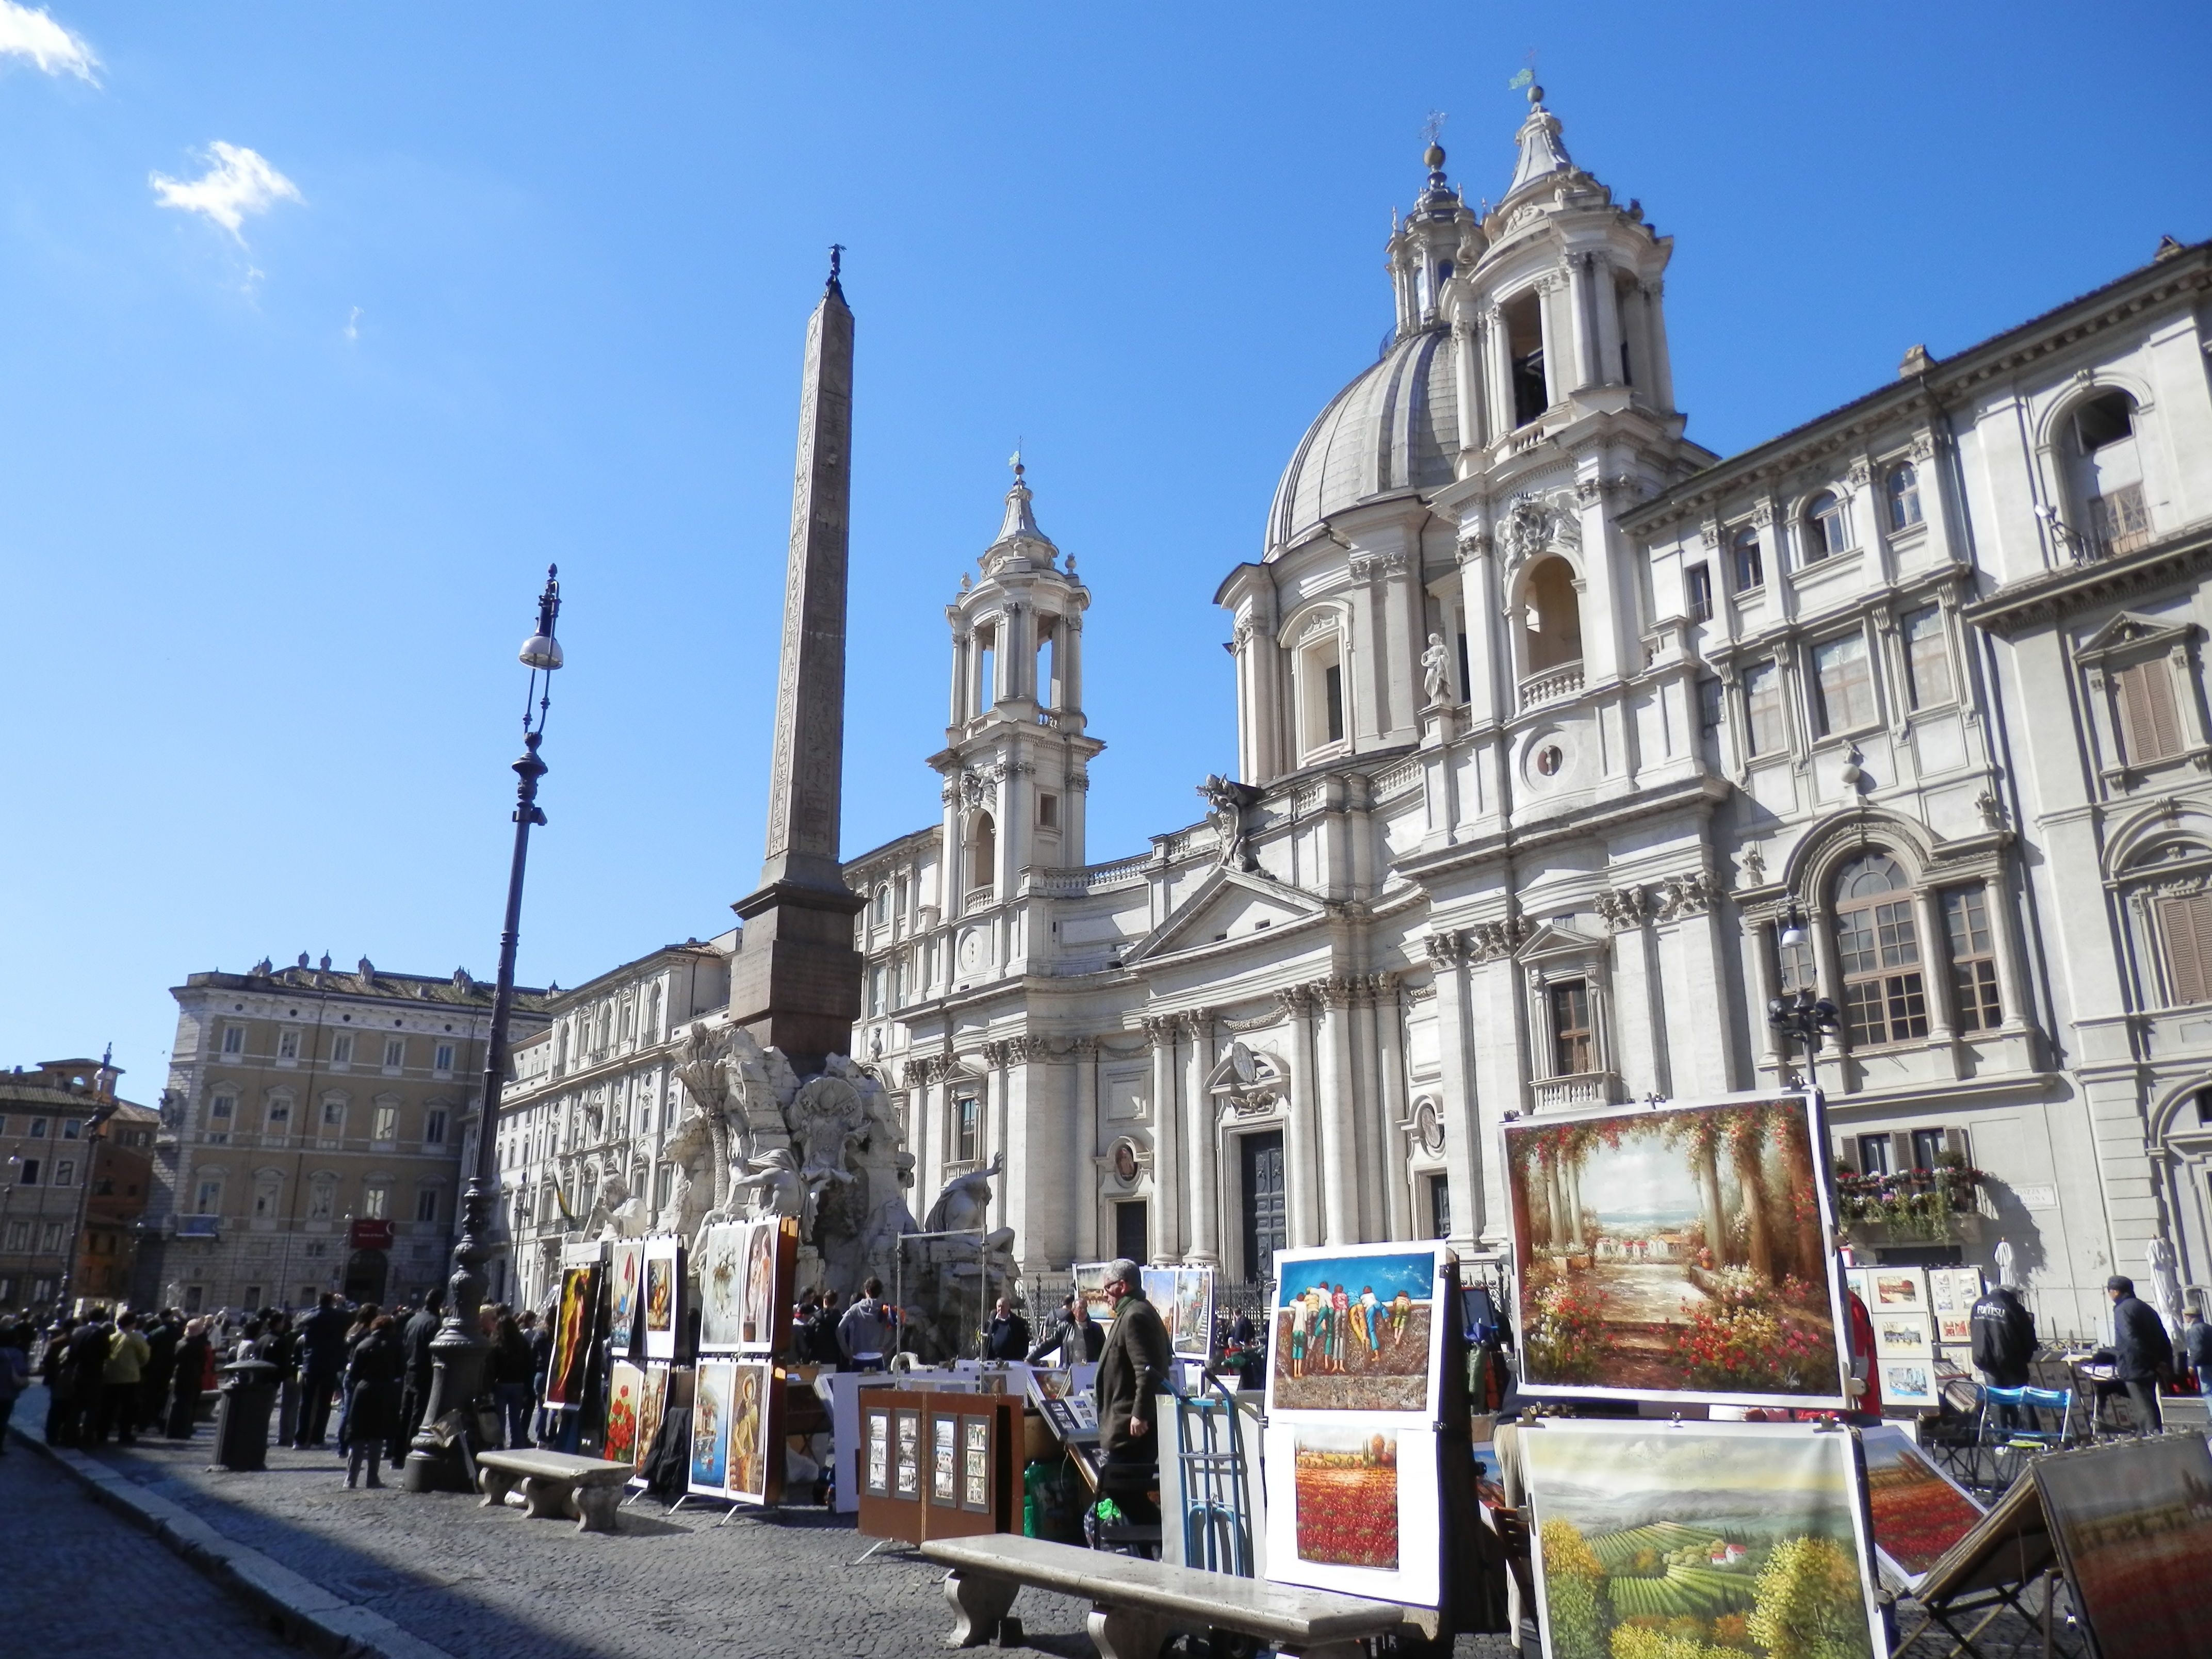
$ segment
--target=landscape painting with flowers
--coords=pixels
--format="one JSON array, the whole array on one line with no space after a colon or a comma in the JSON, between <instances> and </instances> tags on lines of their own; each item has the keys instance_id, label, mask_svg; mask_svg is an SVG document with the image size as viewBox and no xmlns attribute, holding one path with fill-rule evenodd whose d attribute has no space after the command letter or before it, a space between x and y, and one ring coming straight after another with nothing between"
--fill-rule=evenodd
<instances>
[{"instance_id":1,"label":"landscape painting with flowers","mask_svg":"<svg viewBox=\"0 0 2212 1659\"><path fill-rule=\"evenodd\" d=\"M1844 1406L1844 1365L1838 1334L1841 1303L1817 1147L1822 1134L1803 1096L1658 1109L1610 1109L1508 1122L1502 1132L1511 1205L1524 1388L1560 1395L1607 1397L1674 1394L1716 1403Z\"/></svg>"}]
</instances>

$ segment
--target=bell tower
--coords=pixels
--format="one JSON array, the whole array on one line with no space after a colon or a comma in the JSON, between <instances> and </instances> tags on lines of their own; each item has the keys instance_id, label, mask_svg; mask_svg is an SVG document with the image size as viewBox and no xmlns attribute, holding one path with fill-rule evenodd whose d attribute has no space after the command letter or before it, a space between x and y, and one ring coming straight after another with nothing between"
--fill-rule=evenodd
<instances>
[{"instance_id":1,"label":"bell tower","mask_svg":"<svg viewBox=\"0 0 2212 1659\"><path fill-rule=\"evenodd\" d=\"M951 636L950 707L945 747L929 762L944 776L944 916L976 915L1006 905L1020 896L1025 871L1084 864L1087 763L1105 745L1087 735L1082 705L1082 635L1090 592L1036 521L1024 465L1017 453L1000 533L979 559L980 580L963 574L960 592L945 611ZM1004 957L1022 954L1019 939L1008 939Z\"/></svg>"}]
</instances>

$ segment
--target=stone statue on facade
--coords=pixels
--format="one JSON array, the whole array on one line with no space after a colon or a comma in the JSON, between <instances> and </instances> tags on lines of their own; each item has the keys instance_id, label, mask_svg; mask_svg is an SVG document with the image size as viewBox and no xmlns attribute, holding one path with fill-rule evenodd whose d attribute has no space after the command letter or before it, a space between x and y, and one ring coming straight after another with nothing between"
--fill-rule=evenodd
<instances>
[{"instance_id":1,"label":"stone statue on facade","mask_svg":"<svg viewBox=\"0 0 2212 1659\"><path fill-rule=\"evenodd\" d=\"M609 1173L604 1179L586 1228L586 1233L602 1242L643 1237L650 1229L651 1218L643 1199L632 1194L627 1182L619 1175Z\"/></svg>"},{"instance_id":2,"label":"stone statue on facade","mask_svg":"<svg viewBox=\"0 0 2212 1659\"><path fill-rule=\"evenodd\" d=\"M1196 790L1208 804L1207 818L1216 830L1219 844L1219 862L1224 868L1249 872L1256 866L1249 850L1246 821L1248 811L1257 804L1264 792L1255 787L1212 774Z\"/></svg>"},{"instance_id":3,"label":"stone statue on facade","mask_svg":"<svg viewBox=\"0 0 2212 1659\"><path fill-rule=\"evenodd\" d=\"M1428 645L1421 658L1425 697L1429 707L1446 707L1452 702L1449 691L1449 652L1441 634L1431 632L1428 636Z\"/></svg>"},{"instance_id":4,"label":"stone statue on facade","mask_svg":"<svg viewBox=\"0 0 2212 1659\"><path fill-rule=\"evenodd\" d=\"M908 1249L903 1284L924 1359L951 1358L960 1353L994 1297L1012 1286L1018 1273L1013 1256L1014 1229L988 1226L993 1182L1004 1172L1004 1156L998 1156L985 1168L956 1176L945 1184L920 1231L955 1236L915 1240Z\"/></svg>"}]
</instances>

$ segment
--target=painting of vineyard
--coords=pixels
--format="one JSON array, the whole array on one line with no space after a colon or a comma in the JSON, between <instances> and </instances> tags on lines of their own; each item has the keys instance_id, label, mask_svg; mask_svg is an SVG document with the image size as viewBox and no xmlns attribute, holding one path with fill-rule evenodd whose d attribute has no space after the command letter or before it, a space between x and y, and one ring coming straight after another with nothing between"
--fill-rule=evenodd
<instances>
[{"instance_id":1,"label":"painting of vineyard","mask_svg":"<svg viewBox=\"0 0 2212 1659\"><path fill-rule=\"evenodd\" d=\"M1295 1428L1296 1547L1299 1560L1313 1564L1393 1571L1399 1565L1399 1507L1396 1433L1385 1431L1338 1430L1300 1425Z\"/></svg>"},{"instance_id":2,"label":"painting of vineyard","mask_svg":"<svg viewBox=\"0 0 2212 1659\"><path fill-rule=\"evenodd\" d=\"M2202 1434L2170 1434L2039 1459L2033 1472L2077 1600L2095 1634L2097 1651L2106 1659L2155 1659L2204 1652L2206 1562L2212 1559L2212 1455Z\"/></svg>"},{"instance_id":3,"label":"painting of vineyard","mask_svg":"<svg viewBox=\"0 0 2212 1659\"><path fill-rule=\"evenodd\" d=\"M1910 1589L1983 1519L1984 1510L1926 1459L1903 1428L1884 1425L1862 1432L1874 1544L1887 1565Z\"/></svg>"},{"instance_id":4,"label":"painting of vineyard","mask_svg":"<svg viewBox=\"0 0 2212 1659\"><path fill-rule=\"evenodd\" d=\"M1602 1396L1673 1393L1718 1403L1844 1404L1834 1259L1826 1248L1825 1199L1808 1103L1795 1097L1769 1102L1551 1115L1506 1125L1504 1133L1516 1264L1524 1386L1556 1393Z\"/></svg>"},{"instance_id":5,"label":"painting of vineyard","mask_svg":"<svg viewBox=\"0 0 2212 1659\"><path fill-rule=\"evenodd\" d=\"M1846 1436L1798 1425L1728 1425L1728 1431L1558 1421L1522 1436L1539 1562L1539 1595L1546 1659L1873 1659L1881 1652L1858 1538L1851 1445Z\"/></svg>"}]
</instances>

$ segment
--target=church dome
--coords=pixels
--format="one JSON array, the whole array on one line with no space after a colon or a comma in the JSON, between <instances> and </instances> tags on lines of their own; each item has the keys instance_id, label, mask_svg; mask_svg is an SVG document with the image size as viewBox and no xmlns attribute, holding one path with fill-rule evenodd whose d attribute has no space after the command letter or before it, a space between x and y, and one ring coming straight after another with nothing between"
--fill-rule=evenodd
<instances>
[{"instance_id":1,"label":"church dome","mask_svg":"<svg viewBox=\"0 0 2212 1659\"><path fill-rule=\"evenodd\" d=\"M1338 513L1369 499L1407 489L1433 488L1453 481L1459 441L1456 386L1448 327L1434 326L1401 337L1330 402L1306 432L1281 479L1269 514L1266 551L1271 555Z\"/></svg>"}]
</instances>

